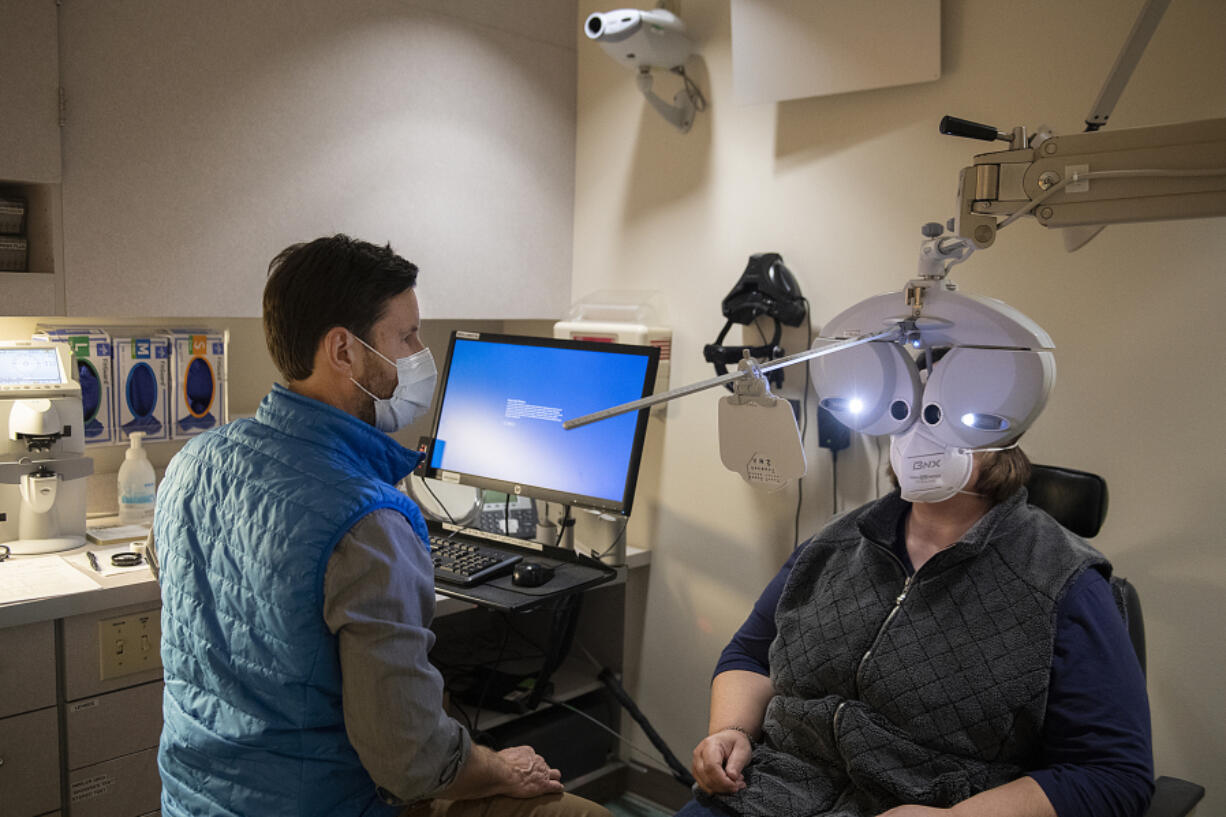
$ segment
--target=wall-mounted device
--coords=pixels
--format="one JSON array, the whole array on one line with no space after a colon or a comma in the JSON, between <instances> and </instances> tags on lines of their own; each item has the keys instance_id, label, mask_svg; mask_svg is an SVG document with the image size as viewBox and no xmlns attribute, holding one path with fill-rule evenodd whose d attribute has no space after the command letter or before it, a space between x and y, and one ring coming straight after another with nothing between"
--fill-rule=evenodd
<instances>
[{"instance_id":1,"label":"wall-mounted device","mask_svg":"<svg viewBox=\"0 0 1226 817\"><path fill-rule=\"evenodd\" d=\"M667 324L666 308L662 295L655 291L615 290L601 290L584 297L573 304L565 319L554 324L553 334L555 338L594 342L655 346L661 350L653 393L663 393L669 389L671 360L672 330Z\"/></svg>"},{"instance_id":2,"label":"wall-mounted device","mask_svg":"<svg viewBox=\"0 0 1226 817\"><path fill-rule=\"evenodd\" d=\"M579 432L564 430L563 421L617 402L640 399L652 392L660 351L655 347L457 331L451 337L431 436L430 475L439 480L548 501L630 515L647 423L647 412L633 413Z\"/></svg>"},{"instance_id":3,"label":"wall-mounted device","mask_svg":"<svg viewBox=\"0 0 1226 817\"><path fill-rule=\"evenodd\" d=\"M0 341L0 541L16 554L55 552L80 546L85 542L86 478L93 470L93 460L83 456L84 446L82 395L71 354L64 344L35 341Z\"/></svg>"},{"instance_id":4,"label":"wall-mounted device","mask_svg":"<svg viewBox=\"0 0 1226 817\"><path fill-rule=\"evenodd\" d=\"M590 14L585 21L584 30L587 37L595 41L615 60L636 72L638 88L650 104L667 120L685 134L691 128L695 112L705 110L705 99L695 83L686 75L684 65L693 52L693 44L687 35L684 22L674 14L664 9L643 10L619 9L607 12ZM653 81L651 71L656 67L682 76L684 87L674 97L671 106L652 91Z\"/></svg>"}]
</instances>

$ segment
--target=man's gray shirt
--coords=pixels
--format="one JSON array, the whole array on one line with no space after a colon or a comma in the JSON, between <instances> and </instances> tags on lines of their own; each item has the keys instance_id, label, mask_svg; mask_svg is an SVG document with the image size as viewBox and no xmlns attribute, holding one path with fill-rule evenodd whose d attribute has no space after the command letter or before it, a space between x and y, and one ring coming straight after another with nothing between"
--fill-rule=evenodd
<instances>
[{"instance_id":1,"label":"man's gray shirt","mask_svg":"<svg viewBox=\"0 0 1226 817\"><path fill-rule=\"evenodd\" d=\"M443 711L443 678L427 658L435 639L430 627L434 612L433 564L426 548L399 511L378 508L360 520L339 541L329 559L325 574L323 616L330 631L337 637L342 679L343 710L347 736L386 801L407 803L431 797L450 785L472 749L468 731ZM157 556L151 533L146 544L150 564L157 575Z\"/></svg>"}]
</instances>

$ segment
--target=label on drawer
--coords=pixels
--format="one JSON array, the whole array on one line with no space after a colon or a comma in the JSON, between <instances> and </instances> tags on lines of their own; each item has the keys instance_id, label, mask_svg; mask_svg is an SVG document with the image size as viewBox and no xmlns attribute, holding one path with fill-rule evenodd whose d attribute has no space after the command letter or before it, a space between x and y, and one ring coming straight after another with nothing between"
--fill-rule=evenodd
<instances>
[{"instance_id":1,"label":"label on drawer","mask_svg":"<svg viewBox=\"0 0 1226 817\"><path fill-rule=\"evenodd\" d=\"M75 803L104 795L114 784L114 778L108 774L99 774L74 782L71 787L70 792L71 802Z\"/></svg>"},{"instance_id":2,"label":"label on drawer","mask_svg":"<svg viewBox=\"0 0 1226 817\"><path fill-rule=\"evenodd\" d=\"M68 712L77 712L98 707L100 704L100 699L96 698L86 700L74 703L68 706Z\"/></svg>"}]
</instances>

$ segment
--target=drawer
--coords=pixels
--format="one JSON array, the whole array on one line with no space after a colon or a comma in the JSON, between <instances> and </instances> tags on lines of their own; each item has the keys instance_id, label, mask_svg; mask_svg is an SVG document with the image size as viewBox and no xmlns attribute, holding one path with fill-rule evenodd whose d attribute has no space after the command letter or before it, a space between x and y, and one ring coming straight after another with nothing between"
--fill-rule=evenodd
<instances>
[{"instance_id":1,"label":"drawer","mask_svg":"<svg viewBox=\"0 0 1226 817\"><path fill-rule=\"evenodd\" d=\"M162 674L160 658L160 607L147 603L67 618L63 622L65 700L73 701L160 679ZM103 651L113 659L117 644L125 651L123 668L117 669L112 664L108 677L104 677Z\"/></svg>"},{"instance_id":2,"label":"drawer","mask_svg":"<svg viewBox=\"0 0 1226 817\"><path fill-rule=\"evenodd\" d=\"M60 808L59 745L56 710L49 708L0 720L0 799L5 817L29 817Z\"/></svg>"},{"instance_id":3,"label":"drawer","mask_svg":"<svg viewBox=\"0 0 1226 817\"><path fill-rule=\"evenodd\" d=\"M55 664L53 623L48 621L8 628L0 629L0 691L0 718L55 705Z\"/></svg>"},{"instance_id":4,"label":"drawer","mask_svg":"<svg viewBox=\"0 0 1226 817\"><path fill-rule=\"evenodd\" d=\"M157 747L162 726L162 683L158 681L95 697L83 699L67 704L65 710L68 768L73 770L142 750Z\"/></svg>"},{"instance_id":5,"label":"drawer","mask_svg":"<svg viewBox=\"0 0 1226 817\"><path fill-rule=\"evenodd\" d=\"M135 817L157 811L160 807L161 783L156 761L157 749L149 749L69 772L69 811L73 817Z\"/></svg>"}]
</instances>

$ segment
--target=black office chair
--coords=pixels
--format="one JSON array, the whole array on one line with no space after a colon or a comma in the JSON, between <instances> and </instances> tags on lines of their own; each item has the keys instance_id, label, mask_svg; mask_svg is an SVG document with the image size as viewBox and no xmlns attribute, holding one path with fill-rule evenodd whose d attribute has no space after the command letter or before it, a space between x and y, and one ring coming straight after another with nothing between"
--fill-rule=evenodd
<instances>
[{"instance_id":1,"label":"black office chair","mask_svg":"<svg viewBox=\"0 0 1226 817\"><path fill-rule=\"evenodd\" d=\"M1096 474L1054 466L1034 465L1032 477L1027 485L1030 503L1044 510L1069 530L1086 539L1093 538L1100 530L1108 509L1108 493L1105 481ZM1202 786L1185 780L1163 776L1157 778L1154 797L1145 817L1183 817L1190 814L1205 793ZM1144 624L1137 590L1125 578L1113 576L1110 584L1144 673L1146 667Z\"/></svg>"}]
</instances>

